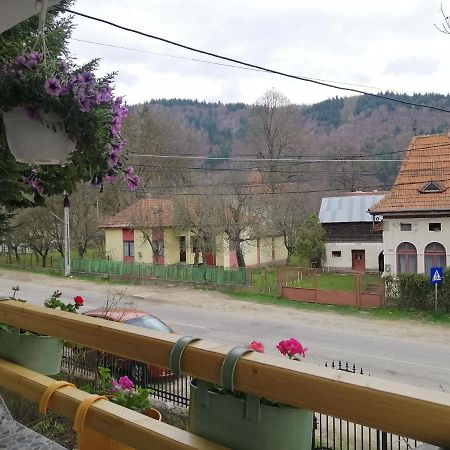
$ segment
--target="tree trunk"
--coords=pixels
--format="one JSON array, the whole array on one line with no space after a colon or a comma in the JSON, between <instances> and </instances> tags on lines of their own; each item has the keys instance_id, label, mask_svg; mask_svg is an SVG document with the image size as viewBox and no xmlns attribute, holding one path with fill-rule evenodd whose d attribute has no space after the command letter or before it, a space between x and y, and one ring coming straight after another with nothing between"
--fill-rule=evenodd
<instances>
[{"instance_id":1,"label":"tree trunk","mask_svg":"<svg viewBox=\"0 0 450 450\"><path fill-rule=\"evenodd\" d=\"M18 246L14 246L13 249L15 254L15 258L17 262L20 260L18 249Z\"/></svg>"},{"instance_id":2,"label":"tree trunk","mask_svg":"<svg viewBox=\"0 0 450 450\"><path fill-rule=\"evenodd\" d=\"M236 254L238 266L240 268L245 268L245 261L240 242L238 242L236 246Z\"/></svg>"},{"instance_id":3,"label":"tree trunk","mask_svg":"<svg viewBox=\"0 0 450 450\"><path fill-rule=\"evenodd\" d=\"M43 253L41 254L42 258L42 266L44 269L47 265L47 253Z\"/></svg>"},{"instance_id":4,"label":"tree trunk","mask_svg":"<svg viewBox=\"0 0 450 450\"><path fill-rule=\"evenodd\" d=\"M200 252L197 246L194 253L194 265L197 266L198 266L199 262L199 258Z\"/></svg>"},{"instance_id":5,"label":"tree trunk","mask_svg":"<svg viewBox=\"0 0 450 450\"><path fill-rule=\"evenodd\" d=\"M86 247L81 245L77 247L77 250L80 258L82 259L86 252Z\"/></svg>"}]
</instances>

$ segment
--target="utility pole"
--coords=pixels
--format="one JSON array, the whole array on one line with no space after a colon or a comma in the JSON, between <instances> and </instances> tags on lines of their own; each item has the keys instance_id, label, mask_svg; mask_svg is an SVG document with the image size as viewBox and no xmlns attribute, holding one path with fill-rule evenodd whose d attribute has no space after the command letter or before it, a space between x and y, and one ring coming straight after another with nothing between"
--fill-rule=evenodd
<instances>
[{"instance_id":1,"label":"utility pole","mask_svg":"<svg viewBox=\"0 0 450 450\"><path fill-rule=\"evenodd\" d=\"M64 207L64 276L71 276L71 265L70 242L70 205L68 196L66 192L64 192L64 199L63 203Z\"/></svg>"}]
</instances>

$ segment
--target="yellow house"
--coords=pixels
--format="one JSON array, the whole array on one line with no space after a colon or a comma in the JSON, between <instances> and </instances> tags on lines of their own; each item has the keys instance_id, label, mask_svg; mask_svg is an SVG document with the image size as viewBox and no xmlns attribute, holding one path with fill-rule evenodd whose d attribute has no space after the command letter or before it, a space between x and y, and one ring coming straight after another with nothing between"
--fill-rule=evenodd
<instances>
[{"instance_id":1,"label":"yellow house","mask_svg":"<svg viewBox=\"0 0 450 450\"><path fill-rule=\"evenodd\" d=\"M175 218L173 203L167 199L154 199L146 198L136 202L109 219L99 226L105 231L105 243L106 253L109 258L120 261L162 264L194 264L196 235L194 231L182 226ZM250 267L277 262L282 263L286 261L287 251L284 245L282 236L276 236L246 241L242 244L246 265ZM212 266L237 267L236 251L230 250L229 240L224 232L216 236L209 252L199 255L199 262Z\"/></svg>"}]
</instances>

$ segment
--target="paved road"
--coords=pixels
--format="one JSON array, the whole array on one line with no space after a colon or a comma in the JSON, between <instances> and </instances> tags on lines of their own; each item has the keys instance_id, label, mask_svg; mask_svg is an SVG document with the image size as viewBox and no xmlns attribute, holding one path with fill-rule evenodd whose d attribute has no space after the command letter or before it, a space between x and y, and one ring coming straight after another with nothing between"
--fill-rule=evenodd
<instances>
[{"instance_id":1,"label":"paved road","mask_svg":"<svg viewBox=\"0 0 450 450\"><path fill-rule=\"evenodd\" d=\"M285 309L281 313L273 312L279 308L259 306L231 300L212 305L185 306L187 302L179 301L175 304L169 304L167 297L172 288L158 288L158 295L146 295L142 292L137 296L124 295L121 304L128 304L150 311L174 328L177 333L192 335L222 343L242 345L256 339L265 343L266 351L276 353L274 347L280 339L296 336L309 348L307 355L308 362L319 364L338 359L354 363L363 368L366 375L398 381L438 390L450 392L450 330L437 326L430 330L430 326L406 324L400 321L394 323L376 322L366 319L357 319L326 313L321 314L323 321L317 320L318 314ZM56 278L47 277L39 283L15 279L7 270L0 273L0 295L11 295L11 286L20 284L19 296L40 305L50 293L61 285L61 281ZM123 290L121 286L101 287L86 283L73 281L72 287L63 287L64 299L70 299L77 295L83 295L88 308L104 305L108 289ZM214 292L207 295L214 296Z\"/></svg>"}]
</instances>

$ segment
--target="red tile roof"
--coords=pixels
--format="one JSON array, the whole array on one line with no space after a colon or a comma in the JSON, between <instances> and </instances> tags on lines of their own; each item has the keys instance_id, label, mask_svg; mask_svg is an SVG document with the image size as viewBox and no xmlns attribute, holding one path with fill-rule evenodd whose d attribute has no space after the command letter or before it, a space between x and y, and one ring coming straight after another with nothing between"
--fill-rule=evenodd
<instances>
[{"instance_id":1,"label":"red tile roof","mask_svg":"<svg viewBox=\"0 0 450 450\"><path fill-rule=\"evenodd\" d=\"M390 192L369 210L373 214L386 215L390 213L424 213L450 211L450 138L448 134L438 134L413 137L406 152L398 174ZM425 193L419 191L429 181L437 182L443 188L443 192L431 192Z\"/></svg>"},{"instance_id":2,"label":"red tile roof","mask_svg":"<svg viewBox=\"0 0 450 450\"><path fill-rule=\"evenodd\" d=\"M169 227L174 225L173 203L169 200L163 199L152 199L148 198L137 201L100 225L100 228L131 228L144 227L148 228L163 227Z\"/></svg>"}]
</instances>

